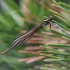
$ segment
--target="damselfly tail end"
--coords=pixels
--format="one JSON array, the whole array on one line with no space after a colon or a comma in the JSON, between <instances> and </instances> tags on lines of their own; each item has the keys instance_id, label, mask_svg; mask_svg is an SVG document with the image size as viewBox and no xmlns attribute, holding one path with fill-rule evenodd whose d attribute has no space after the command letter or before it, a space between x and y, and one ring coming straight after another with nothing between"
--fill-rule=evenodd
<instances>
[{"instance_id":1,"label":"damselfly tail end","mask_svg":"<svg viewBox=\"0 0 70 70\"><path fill-rule=\"evenodd\" d=\"M10 48L5 51L0 54L3 55L7 53L7 52L11 50L11 48Z\"/></svg>"}]
</instances>

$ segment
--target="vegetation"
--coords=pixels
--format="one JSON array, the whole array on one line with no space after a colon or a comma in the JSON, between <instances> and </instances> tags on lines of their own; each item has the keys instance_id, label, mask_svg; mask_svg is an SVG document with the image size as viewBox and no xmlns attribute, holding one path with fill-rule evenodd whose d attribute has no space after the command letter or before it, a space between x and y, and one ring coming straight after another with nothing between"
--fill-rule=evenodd
<instances>
[{"instance_id":1,"label":"vegetation","mask_svg":"<svg viewBox=\"0 0 70 70\"><path fill-rule=\"evenodd\" d=\"M11 43L14 39L27 31L28 31L33 27L39 23L44 19L48 18L50 15L54 15L55 18L51 24L52 26L50 29L49 26L47 26L44 28L40 30L32 36L30 40L24 44L20 45L17 47L13 49L5 55L0 55L0 70L38 70L36 69L43 70L50 70L48 69L55 70L69 70L70 68L70 5L66 3L69 3L67 2L62 2L61 0L58 2L54 0L40 0L42 1L36 0L20 0L20 6L19 6L12 0L4 0L2 3L1 7L0 16L0 47L1 45L0 53L7 49L10 45ZM45 15L46 17L46 18L44 17Z\"/></svg>"}]
</instances>

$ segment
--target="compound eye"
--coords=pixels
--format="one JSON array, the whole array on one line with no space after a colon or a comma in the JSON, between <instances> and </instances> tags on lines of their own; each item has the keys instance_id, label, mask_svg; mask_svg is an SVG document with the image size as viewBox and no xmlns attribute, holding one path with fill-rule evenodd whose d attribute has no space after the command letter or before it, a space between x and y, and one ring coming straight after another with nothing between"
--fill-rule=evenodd
<instances>
[{"instance_id":1,"label":"compound eye","mask_svg":"<svg viewBox=\"0 0 70 70\"><path fill-rule=\"evenodd\" d=\"M48 17L52 20L56 18L53 16Z\"/></svg>"}]
</instances>

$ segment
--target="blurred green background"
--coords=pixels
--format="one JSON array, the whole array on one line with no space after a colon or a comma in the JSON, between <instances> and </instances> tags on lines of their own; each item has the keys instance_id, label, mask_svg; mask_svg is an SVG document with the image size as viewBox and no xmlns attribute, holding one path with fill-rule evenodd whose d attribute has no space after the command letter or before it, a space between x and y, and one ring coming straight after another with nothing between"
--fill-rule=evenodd
<instances>
[{"instance_id":1,"label":"blurred green background","mask_svg":"<svg viewBox=\"0 0 70 70\"><path fill-rule=\"evenodd\" d=\"M52 26L50 30L49 25L35 33L30 40L26 43L22 44L8 52L8 53L4 55L0 55L0 70L70 70L70 0L52 0L0 0L0 53L1 53L5 50L9 48L12 42L13 41L18 37L31 29L36 25L40 23L42 20L47 19L49 16L54 15L56 20L52 21L56 23L52 23ZM46 17L46 18L44 17L45 15Z\"/></svg>"}]
</instances>

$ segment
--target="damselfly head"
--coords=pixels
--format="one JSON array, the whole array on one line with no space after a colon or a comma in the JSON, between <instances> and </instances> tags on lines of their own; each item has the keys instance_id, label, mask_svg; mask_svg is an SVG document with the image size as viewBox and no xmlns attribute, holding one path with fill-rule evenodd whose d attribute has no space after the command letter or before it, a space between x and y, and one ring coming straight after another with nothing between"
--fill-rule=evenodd
<instances>
[{"instance_id":1,"label":"damselfly head","mask_svg":"<svg viewBox=\"0 0 70 70\"><path fill-rule=\"evenodd\" d=\"M53 16L51 16L49 17L50 21L55 19L55 17Z\"/></svg>"},{"instance_id":2,"label":"damselfly head","mask_svg":"<svg viewBox=\"0 0 70 70\"><path fill-rule=\"evenodd\" d=\"M44 25L48 25L51 21L52 22L53 19L54 21L54 16L50 16L48 19L44 20Z\"/></svg>"},{"instance_id":3,"label":"damselfly head","mask_svg":"<svg viewBox=\"0 0 70 70\"><path fill-rule=\"evenodd\" d=\"M47 20L51 22L51 21L55 19L55 17L54 16L50 16Z\"/></svg>"}]
</instances>

